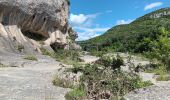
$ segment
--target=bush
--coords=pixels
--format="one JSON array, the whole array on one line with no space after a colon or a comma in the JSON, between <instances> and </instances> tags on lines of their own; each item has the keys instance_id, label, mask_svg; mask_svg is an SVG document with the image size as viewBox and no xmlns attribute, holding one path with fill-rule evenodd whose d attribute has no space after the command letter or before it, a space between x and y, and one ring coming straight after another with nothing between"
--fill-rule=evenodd
<instances>
[{"instance_id":1,"label":"bush","mask_svg":"<svg viewBox=\"0 0 170 100\"><path fill-rule=\"evenodd\" d=\"M110 67L111 66L113 70L115 69L119 69L123 64L124 66L124 62L122 58L121 58L118 54L116 58L112 58L108 56L105 56L101 57L99 61L97 61L97 64L99 64L106 67Z\"/></svg>"},{"instance_id":2,"label":"bush","mask_svg":"<svg viewBox=\"0 0 170 100\"><path fill-rule=\"evenodd\" d=\"M19 52L22 52L24 50L24 46L22 45L17 45L16 48Z\"/></svg>"},{"instance_id":3,"label":"bush","mask_svg":"<svg viewBox=\"0 0 170 100\"><path fill-rule=\"evenodd\" d=\"M60 61L66 64L72 65L75 64L79 64L77 62L81 61L80 60L79 58L80 54L79 56L79 51L72 50L68 50L58 49L58 50L54 52L50 52L46 49L44 48L40 48L41 51L43 55L46 55L51 57L57 60L58 61Z\"/></svg>"},{"instance_id":4,"label":"bush","mask_svg":"<svg viewBox=\"0 0 170 100\"><path fill-rule=\"evenodd\" d=\"M78 64L73 64L73 68L71 68L71 72L75 73L76 74L79 72L83 72L83 67Z\"/></svg>"},{"instance_id":5,"label":"bush","mask_svg":"<svg viewBox=\"0 0 170 100\"><path fill-rule=\"evenodd\" d=\"M85 97L85 93L83 89L76 88L72 90L65 95L66 100L84 100Z\"/></svg>"},{"instance_id":6,"label":"bush","mask_svg":"<svg viewBox=\"0 0 170 100\"><path fill-rule=\"evenodd\" d=\"M104 56L100 58L96 63L102 65L106 67L108 67L112 65L112 59L110 57Z\"/></svg>"},{"instance_id":7,"label":"bush","mask_svg":"<svg viewBox=\"0 0 170 100\"><path fill-rule=\"evenodd\" d=\"M158 63L159 64L151 64L151 69L145 71L148 73L155 73L157 75L164 75L168 73L166 66L162 64Z\"/></svg>"},{"instance_id":8,"label":"bush","mask_svg":"<svg viewBox=\"0 0 170 100\"><path fill-rule=\"evenodd\" d=\"M170 80L170 76L165 76L161 75L155 79L158 81L169 81Z\"/></svg>"},{"instance_id":9,"label":"bush","mask_svg":"<svg viewBox=\"0 0 170 100\"><path fill-rule=\"evenodd\" d=\"M121 66L124 65L124 62L122 58L118 55L116 59L115 57L112 62L112 69L115 70L116 69L120 69Z\"/></svg>"},{"instance_id":10,"label":"bush","mask_svg":"<svg viewBox=\"0 0 170 100\"><path fill-rule=\"evenodd\" d=\"M123 72L119 69L122 64L123 66L123 60L119 57L112 59L114 60L108 59L106 57L104 58L95 64L90 65L90 64L85 65L85 67L74 67L72 71L76 73L78 72L82 72L83 74L80 79L80 82L79 87L81 87L80 89L85 92L86 96L85 100L86 99L97 99L95 100L104 99L119 98L120 98L126 94L127 93L136 89L141 88L152 85L152 84L150 81L144 82L140 79L138 75L132 72L130 73Z\"/></svg>"},{"instance_id":11,"label":"bush","mask_svg":"<svg viewBox=\"0 0 170 100\"><path fill-rule=\"evenodd\" d=\"M48 55L46 56L54 57L55 55L55 53L54 52L50 52L46 49L44 48L40 48L41 51L43 55Z\"/></svg>"},{"instance_id":12,"label":"bush","mask_svg":"<svg viewBox=\"0 0 170 100\"><path fill-rule=\"evenodd\" d=\"M0 67L7 67L7 66L1 63L0 62Z\"/></svg>"},{"instance_id":13,"label":"bush","mask_svg":"<svg viewBox=\"0 0 170 100\"><path fill-rule=\"evenodd\" d=\"M66 79L57 77L52 81L53 85L65 88L73 88L74 86L75 85L71 84L72 82Z\"/></svg>"},{"instance_id":14,"label":"bush","mask_svg":"<svg viewBox=\"0 0 170 100\"><path fill-rule=\"evenodd\" d=\"M38 59L33 55L28 55L23 59L29 60L38 61Z\"/></svg>"}]
</instances>

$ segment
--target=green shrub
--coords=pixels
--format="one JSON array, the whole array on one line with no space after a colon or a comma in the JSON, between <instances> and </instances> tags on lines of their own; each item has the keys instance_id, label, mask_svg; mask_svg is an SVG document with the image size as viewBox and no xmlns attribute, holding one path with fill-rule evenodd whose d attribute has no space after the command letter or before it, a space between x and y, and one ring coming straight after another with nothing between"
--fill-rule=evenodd
<instances>
[{"instance_id":1,"label":"green shrub","mask_svg":"<svg viewBox=\"0 0 170 100\"><path fill-rule=\"evenodd\" d=\"M138 77L134 80L133 80L132 84L133 82L132 87L133 85L134 89L137 89L145 87L152 85L154 84L150 81L145 81L143 82L141 78Z\"/></svg>"},{"instance_id":2,"label":"green shrub","mask_svg":"<svg viewBox=\"0 0 170 100\"><path fill-rule=\"evenodd\" d=\"M110 99L114 97L120 98L126 94L127 93L136 89L146 87L152 85L154 85L149 81L143 82L141 78L136 74L132 72L130 73L123 72L119 69L122 64L123 66L123 60L119 57L117 57L117 59L110 60L112 59L107 59L107 57L103 58L102 58L101 62L97 62L97 64L91 64L93 65L88 64L84 66L86 67L74 67L72 71L76 73L78 72L82 72L83 74L80 79L80 82L79 87L82 87L83 90L86 94L86 98L89 99L93 98L94 99ZM105 61L107 62L104 62Z\"/></svg>"},{"instance_id":3,"label":"green shrub","mask_svg":"<svg viewBox=\"0 0 170 100\"><path fill-rule=\"evenodd\" d=\"M112 65L112 59L110 57L104 56L102 57L95 63L108 67Z\"/></svg>"},{"instance_id":4,"label":"green shrub","mask_svg":"<svg viewBox=\"0 0 170 100\"><path fill-rule=\"evenodd\" d=\"M1 63L0 62L0 67L7 67L7 66Z\"/></svg>"},{"instance_id":5,"label":"green shrub","mask_svg":"<svg viewBox=\"0 0 170 100\"><path fill-rule=\"evenodd\" d=\"M19 52L22 52L24 50L24 46L20 44L21 45L17 45L16 48Z\"/></svg>"},{"instance_id":6,"label":"green shrub","mask_svg":"<svg viewBox=\"0 0 170 100\"><path fill-rule=\"evenodd\" d=\"M118 55L116 59L115 57L112 62L112 69L115 70L116 69L120 69L121 66L124 65L124 62L122 58Z\"/></svg>"},{"instance_id":7,"label":"green shrub","mask_svg":"<svg viewBox=\"0 0 170 100\"><path fill-rule=\"evenodd\" d=\"M84 100L85 98L85 93L83 89L76 88L72 90L65 95L66 100Z\"/></svg>"},{"instance_id":8,"label":"green shrub","mask_svg":"<svg viewBox=\"0 0 170 100\"><path fill-rule=\"evenodd\" d=\"M79 55L80 57L79 52L79 51L72 50L68 50L58 49L58 50L54 52L50 52L46 49L44 48L40 48L41 51L43 55L46 55L51 57L57 60L58 61L63 62L63 63L71 65L78 64L79 61L80 63Z\"/></svg>"},{"instance_id":9,"label":"green shrub","mask_svg":"<svg viewBox=\"0 0 170 100\"><path fill-rule=\"evenodd\" d=\"M53 57L57 60L67 64L72 65L75 63L79 62L80 61L79 56L79 51L71 50L60 50L56 51L54 55L56 55Z\"/></svg>"},{"instance_id":10,"label":"green shrub","mask_svg":"<svg viewBox=\"0 0 170 100\"><path fill-rule=\"evenodd\" d=\"M170 76L167 76L161 75L155 79L158 81L170 81Z\"/></svg>"},{"instance_id":11,"label":"green shrub","mask_svg":"<svg viewBox=\"0 0 170 100\"><path fill-rule=\"evenodd\" d=\"M81 86L85 87L85 92L86 92L88 97L86 98L92 98L107 99L111 98L111 95L116 96L122 96L129 92L130 91L140 88L141 88L152 85L152 83L148 81L149 82L143 82L139 77L139 76L134 73L129 74L125 72L121 72L120 70L109 68L105 69L101 69L96 65L86 65L88 66L84 67L83 75L81 78ZM104 91L108 91L110 94L110 95L106 92L102 92ZM96 94L100 94L102 93L101 97L98 95Z\"/></svg>"},{"instance_id":12,"label":"green shrub","mask_svg":"<svg viewBox=\"0 0 170 100\"><path fill-rule=\"evenodd\" d=\"M56 78L52 81L53 85L65 88L73 88L74 86L71 81L68 80L63 78L59 78L58 76L56 77L54 77Z\"/></svg>"},{"instance_id":13,"label":"green shrub","mask_svg":"<svg viewBox=\"0 0 170 100\"><path fill-rule=\"evenodd\" d=\"M81 66L78 64L73 64L73 68L71 68L71 72L78 74L76 73L81 72L83 71L83 66Z\"/></svg>"},{"instance_id":14,"label":"green shrub","mask_svg":"<svg viewBox=\"0 0 170 100\"><path fill-rule=\"evenodd\" d=\"M155 73L157 75L164 75L168 73L167 69L165 65L161 64L157 63L159 64L152 64L151 67L154 67L150 69L145 71L145 72L150 73Z\"/></svg>"},{"instance_id":15,"label":"green shrub","mask_svg":"<svg viewBox=\"0 0 170 100\"><path fill-rule=\"evenodd\" d=\"M41 51L43 55L48 55L46 56L54 57L55 55L55 53L54 52L50 52L46 49L44 48L40 48Z\"/></svg>"},{"instance_id":16,"label":"green shrub","mask_svg":"<svg viewBox=\"0 0 170 100\"><path fill-rule=\"evenodd\" d=\"M35 57L37 56L32 55L28 55L23 59L30 60L37 61L39 60Z\"/></svg>"}]
</instances>

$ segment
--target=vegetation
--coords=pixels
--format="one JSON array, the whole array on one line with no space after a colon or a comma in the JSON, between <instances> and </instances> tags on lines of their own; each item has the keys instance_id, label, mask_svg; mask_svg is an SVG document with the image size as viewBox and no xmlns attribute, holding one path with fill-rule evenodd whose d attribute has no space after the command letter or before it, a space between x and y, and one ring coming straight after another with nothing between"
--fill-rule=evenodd
<instances>
[{"instance_id":1,"label":"vegetation","mask_svg":"<svg viewBox=\"0 0 170 100\"><path fill-rule=\"evenodd\" d=\"M70 1L71 0L66 0L69 6L71 4Z\"/></svg>"},{"instance_id":2,"label":"vegetation","mask_svg":"<svg viewBox=\"0 0 170 100\"><path fill-rule=\"evenodd\" d=\"M122 96L131 91L135 89L141 88L152 85L151 81L143 82L136 73L132 72L129 73L123 72L120 70L120 66L124 64L123 60L119 57L111 59L102 58L99 63L98 62L92 65L89 64L84 67L82 66L77 67L79 66L74 67L72 71L77 73L78 70L84 74L81 76L80 83L78 87L74 89L66 95L67 100L73 100L92 99L96 100L103 99L114 99L119 100ZM78 95L77 92L80 92Z\"/></svg>"},{"instance_id":3,"label":"vegetation","mask_svg":"<svg viewBox=\"0 0 170 100\"><path fill-rule=\"evenodd\" d=\"M158 60L162 63L164 64L167 69L170 69L170 56L169 58L170 50L170 16L163 16L159 18L150 18L150 16L156 13L158 13L170 10L170 8L165 8L167 9L163 9L153 12L142 17L129 24L125 25L119 25L114 27L109 30L104 34L95 38L89 39L91 40L83 41L79 42L79 43L83 48L84 50L89 51L93 54L97 55L101 55L105 53L112 52L128 52L133 53L142 54L149 58Z\"/></svg>"},{"instance_id":4,"label":"vegetation","mask_svg":"<svg viewBox=\"0 0 170 100\"><path fill-rule=\"evenodd\" d=\"M43 55L50 56L50 57L54 57L55 55L55 53L54 52L50 52L46 49L42 47L40 49Z\"/></svg>"},{"instance_id":5,"label":"vegetation","mask_svg":"<svg viewBox=\"0 0 170 100\"><path fill-rule=\"evenodd\" d=\"M76 63L80 61L79 57L80 55L79 56L79 51L72 50L68 50L58 49L58 50L54 52L50 52L44 48L41 48L41 51L43 55L46 55L51 57L57 60L58 61L60 61L66 64L73 65L74 64L78 64Z\"/></svg>"},{"instance_id":6,"label":"vegetation","mask_svg":"<svg viewBox=\"0 0 170 100\"><path fill-rule=\"evenodd\" d=\"M32 55L28 55L23 59L30 60L37 61L39 60L35 57L37 56Z\"/></svg>"},{"instance_id":7,"label":"vegetation","mask_svg":"<svg viewBox=\"0 0 170 100\"><path fill-rule=\"evenodd\" d=\"M73 88L74 86L75 85L71 84L71 81L61 78L57 77L55 77L55 79L53 81L53 85L65 88Z\"/></svg>"},{"instance_id":8,"label":"vegetation","mask_svg":"<svg viewBox=\"0 0 170 100\"><path fill-rule=\"evenodd\" d=\"M7 67L7 66L1 63L0 64L0 68L3 67Z\"/></svg>"},{"instance_id":9,"label":"vegetation","mask_svg":"<svg viewBox=\"0 0 170 100\"><path fill-rule=\"evenodd\" d=\"M80 89L76 88L74 89L65 95L66 100L84 100L85 99L85 95L86 95L83 89Z\"/></svg>"},{"instance_id":10,"label":"vegetation","mask_svg":"<svg viewBox=\"0 0 170 100\"><path fill-rule=\"evenodd\" d=\"M22 52L24 50L24 46L20 44L21 45L17 45L16 48L19 52Z\"/></svg>"},{"instance_id":11,"label":"vegetation","mask_svg":"<svg viewBox=\"0 0 170 100\"><path fill-rule=\"evenodd\" d=\"M160 75L162 76L157 77L156 80L159 81L170 81L170 76L166 76Z\"/></svg>"},{"instance_id":12,"label":"vegetation","mask_svg":"<svg viewBox=\"0 0 170 100\"><path fill-rule=\"evenodd\" d=\"M160 63L156 64L151 64L151 69L145 71L148 73L155 73L157 75L166 75L168 73L166 67L162 64L158 64Z\"/></svg>"}]
</instances>

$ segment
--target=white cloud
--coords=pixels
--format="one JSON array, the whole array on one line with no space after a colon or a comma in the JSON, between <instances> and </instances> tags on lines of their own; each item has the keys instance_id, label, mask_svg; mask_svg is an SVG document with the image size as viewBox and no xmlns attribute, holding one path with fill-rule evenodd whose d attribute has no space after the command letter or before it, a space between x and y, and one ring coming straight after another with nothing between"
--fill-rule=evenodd
<instances>
[{"instance_id":1,"label":"white cloud","mask_svg":"<svg viewBox=\"0 0 170 100\"><path fill-rule=\"evenodd\" d=\"M88 17L83 14L76 15L72 14L70 16L70 22L73 22L75 24L80 24L84 23L87 19Z\"/></svg>"},{"instance_id":2,"label":"white cloud","mask_svg":"<svg viewBox=\"0 0 170 100\"><path fill-rule=\"evenodd\" d=\"M78 32L78 36L79 36L77 40L85 40L101 35L98 33L102 33L108 30L109 28L110 27L104 28L92 28L78 27L74 27L74 29L82 31L83 32Z\"/></svg>"},{"instance_id":3,"label":"white cloud","mask_svg":"<svg viewBox=\"0 0 170 100\"><path fill-rule=\"evenodd\" d=\"M96 18L97 16L101 14L102 13L94 13L96 14L91 14L87 15L83 14L76 15L74 14L70 14L70 19L69 20L71 25L74 26L85 26L90 27L92 24L92 20Z\"/></svg>"},{"instance_id":4,"label":"white cloud","mask_svg":"<svg viewBox=\"0 0 170 100\"><path fill-rule=\"evenodd\" d=\"M109 29L110 28L91 28L79 27L74 27L74 29L83 30L83 31L92 32L103 32Z\"/></svg>"},{"instance_id":5,"label":"white cloud","mask_svg":"<svg viewBox=\"0 0 170 100\"><path fill-rule=\"evenodd\" d=\"M116 23L116 25L128 24L132 22L134 20L131 19L127 19L129 20L118 20Z\"/></svg>"},{"instance_id":6,"label":"white cloud","mask_svg":"<svg viewBox=\"0 0 170 100\"><path fill-rule=\"evenodd\" d=\"M101 34L92 33L82 32L78 32L78 40L77 38L78 41L87 40L94 37L99 36Z\"/></svg>"},{"instance_id":7,"label":"white cloud","mask_svg":"<svg viewBox=\"0 0 170 100\"><path fill-rule=\"evenodd\" d=\"M100 25L97 24L93 22L95 19L96 18L101 14L103 13L95 13L93 14L87 14L89 15L81 14L77 14L79 15L71 14L70 16L70 20L69 18L70 23L75 31L77 31L78 35L79 36L77 40L85 40L98 36L102 33L108 30L109 29L108 27L104 28L100 28Z\"/></svg>"},{"instance_id":8,"label":"white cloud","mask_svg":"<svg viewBox=\"0 0 170 100\"><path fill-rule=\"evenodd\" d=\"M144 7L144 9L145 11L153 8L158 7L164 4L161 2L155 2L150 4L149 4Z\"/></svg>"}]
</instances>

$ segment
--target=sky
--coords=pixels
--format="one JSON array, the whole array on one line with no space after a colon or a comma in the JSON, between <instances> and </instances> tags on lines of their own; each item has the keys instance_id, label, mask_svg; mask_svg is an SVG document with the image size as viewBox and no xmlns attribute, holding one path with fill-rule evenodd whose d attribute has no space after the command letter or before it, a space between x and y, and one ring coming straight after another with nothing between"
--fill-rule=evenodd
<instances>
[{"instance_id":1,"label":"sky","mask_svg":"<svg viewBox=\"0 0 170 100\"><path fill-rule=\"evenodd\" d=\"M70 10L70 16L69 21L74 30L78 33L78 36L77 41L86 40L100 35L107 31L109 29L117 25L126 24L128 24L135 20L135 19L153 11L161 8L170 7L170 0L69 0L71 1Z\"/></svg>"}]
</instances>

